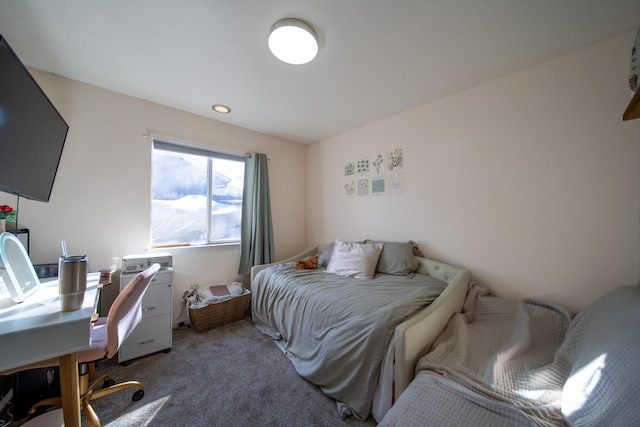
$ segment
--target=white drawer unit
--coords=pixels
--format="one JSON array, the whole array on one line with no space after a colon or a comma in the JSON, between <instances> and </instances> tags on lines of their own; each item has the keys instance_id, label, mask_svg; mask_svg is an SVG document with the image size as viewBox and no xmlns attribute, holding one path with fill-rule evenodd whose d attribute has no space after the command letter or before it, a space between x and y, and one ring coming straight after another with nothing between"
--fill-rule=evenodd
<instances>
[{"instance_id":1,"label":"white drawer unit","mask_svg":"<svg viewBox=\"0 0 640 427\"><path fill-rule=\"evenodd\" d=\"M142 321L121 346L118 353L118 362L127 365L130 360L156 352L161 351L170 352L172 344L172 277L171 254L154 254L153 256L145 255L130 255L122 258L122 271L120 283L120 291L139 272L157 262L162 266L147 289L142 304Z\"/></svg>"}]
</instances>

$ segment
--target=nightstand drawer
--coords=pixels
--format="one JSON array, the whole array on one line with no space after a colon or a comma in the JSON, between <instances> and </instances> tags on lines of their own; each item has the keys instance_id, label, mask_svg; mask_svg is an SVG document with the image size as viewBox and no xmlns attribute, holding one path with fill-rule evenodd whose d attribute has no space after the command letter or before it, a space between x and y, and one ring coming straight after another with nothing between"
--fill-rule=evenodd
<instances>
[{"instance_id":1,"label":"nightstand drawer","mask_svg":"<svg viewBox=\"0 0 640 427\"><path fill-rule=\"evenodd\" d=\"M166 283L161 283L150 285L147 290L143 298L142 305L142 309L143 319L165 314L169 314L171 311L172 297L172 291L171 282Z\"/></svg>"},{"instance_id":2,"label":"nightstand drawer","mask_svg":"<svg viewBox=\"0 0 640 427\"><path fill-rule=\"evenodd\" d=\"M172 331L171 316L168 314L145 319L143 319L141 323L137 326L120 348L119 352L118 361L121 362L155 352L171 348L172 344L171 333L167 334L167 331Z\"/></svg>"},{"instance_id":3,"label":"nightstand drawer","mask_svg":"<svg viewBox=\"0 0 640 427\"><path fill-rule=\"evenodd\" d=\"M119 363L156 352L170 349L172 345L172 324L173 320L172 309L172 268L164 268L158 271L144 294L142 301L142 321L133 331L131 335L123 342L119 350L118 359ZM122 274L120 286L122 290L137 273ZM156 260L152 257L144 257L144 263L152 263ZM170 264L170 258L166 255L162 258ZM141 257L133 257L134 260Z\"/></svg>"}]
</instances>

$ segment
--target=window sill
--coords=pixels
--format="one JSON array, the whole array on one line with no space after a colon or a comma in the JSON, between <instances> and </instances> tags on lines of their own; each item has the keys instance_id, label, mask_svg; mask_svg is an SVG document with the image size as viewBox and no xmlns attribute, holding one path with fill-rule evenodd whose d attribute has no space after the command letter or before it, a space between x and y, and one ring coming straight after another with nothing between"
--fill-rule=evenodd
<instances>
[{"instance_id":1,"label":"window sill","mask_svg":"<svg viewBox=\"0 0 640 427\"><path fill-rule=\"evenodd\" d=\"M151 247L147 249L147 253L169 252L174 253L180 253L198 251L204 251L221 248L240 248L240 242L227 242L223 243L215 243L192 245L160 246L162 247Z\"/></svg>"}]
</instances>

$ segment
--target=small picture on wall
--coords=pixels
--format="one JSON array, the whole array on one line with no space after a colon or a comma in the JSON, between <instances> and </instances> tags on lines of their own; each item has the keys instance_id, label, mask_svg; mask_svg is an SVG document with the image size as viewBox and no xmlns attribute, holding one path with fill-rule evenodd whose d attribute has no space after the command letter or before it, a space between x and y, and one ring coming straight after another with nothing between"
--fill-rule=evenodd
<instances>
[{"instance_id":1,"label":"small picture on wall","mask_svg":"<svg viewBox=\"0 0 640 427\"><path fill-rule=\"evenodd\" d=\"M357 184L357 195L360 196L364 197L369 195L369 179L364 178L366 179L358 179Z\"/></svg>"},{"instance_id":2,"label":"small picture on wall","mask_svg":"<svg viewBox=\"0 0 640 427\"><path fill-rule=\"evenodd\" d=\"M367 158L362 158L357 161L357 172L359 175L362 174L368 174L369 172L369 159Z\"/></svg>"},{"instance_id":3,"label":"small picture on wall","mask_svg":"<svg viewBox=\"0 0 640 427\"><path fill-rule=\"evenodd\" d=\"M404 177L403 173L398 173L394 174L388 174L388 195L400 195L404 193Z\"/></svg>"},{"instance_id":4,"label":"small picture on wall","mask_svg":"<svg viewBox=\"0 0 640 427\"><path fill-rule=\"evenodd\" d=\"M387 167L390 172L395 172L403 170L404 166L403 153L403 148L399 148L387 154Z\"/></svg>"},{"instance_id":5,"label":"small picture on wall","mask_svg":"<svg viewBox=\"0 0 640 427\"><path fill-rule=\"evenodd\" d=\"M372 163L374 169L375 167L376 174L385 173L383 172L383 168L384 160L382 154L378 154L373 162Z\"/></svg>"},{"instance_id":6,"label":"small picture on wall","mask_svg":"<svg viewBox=\"0 0 640 427\"><path fill-rule=\"evenodd\" d=\"M351 176L355 175L355 166L353 162L348 162L345 164L344 171L344 176Z\"/></svg>"},{"instance_id":7,"label":"small picture on wall","mask_svg":"<svg viewBox=\"0 0 640 427\"><path fill-rule=\"evenodd\" d=\"M379 177L375 177L372 179L371 186L371 195L373 196L377 196L384 195L386 192L385 183L385 179L384 175Z\"/></svg>"},{"instance_id":8,"label":"small picture on wall","mask_svg":"<svg viewBox=\"0 0 640 427\"><path fill-rule=\"evenodd\" d=\"M353 197L355 194L355 183L356 182L352 181L351 182L344 185L345 196L349 197Z\"/></svg>"}]
</instances>

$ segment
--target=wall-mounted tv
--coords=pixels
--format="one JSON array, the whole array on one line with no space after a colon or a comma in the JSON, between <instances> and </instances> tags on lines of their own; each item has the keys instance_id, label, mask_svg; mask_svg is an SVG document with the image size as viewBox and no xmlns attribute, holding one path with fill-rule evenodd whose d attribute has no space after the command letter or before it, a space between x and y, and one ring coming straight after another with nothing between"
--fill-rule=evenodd
<instances>
[{"instance_id":1,"label":"wall-mounted tv","mask_svg":"<svg viewBox=\"0 0 640 427\"><path fill-rule=\"evenodd\" d=\"M0 34L0 191L48 203L68 130L67 124L44 93L5 39Z\"/></svg>"}]
</instances>

